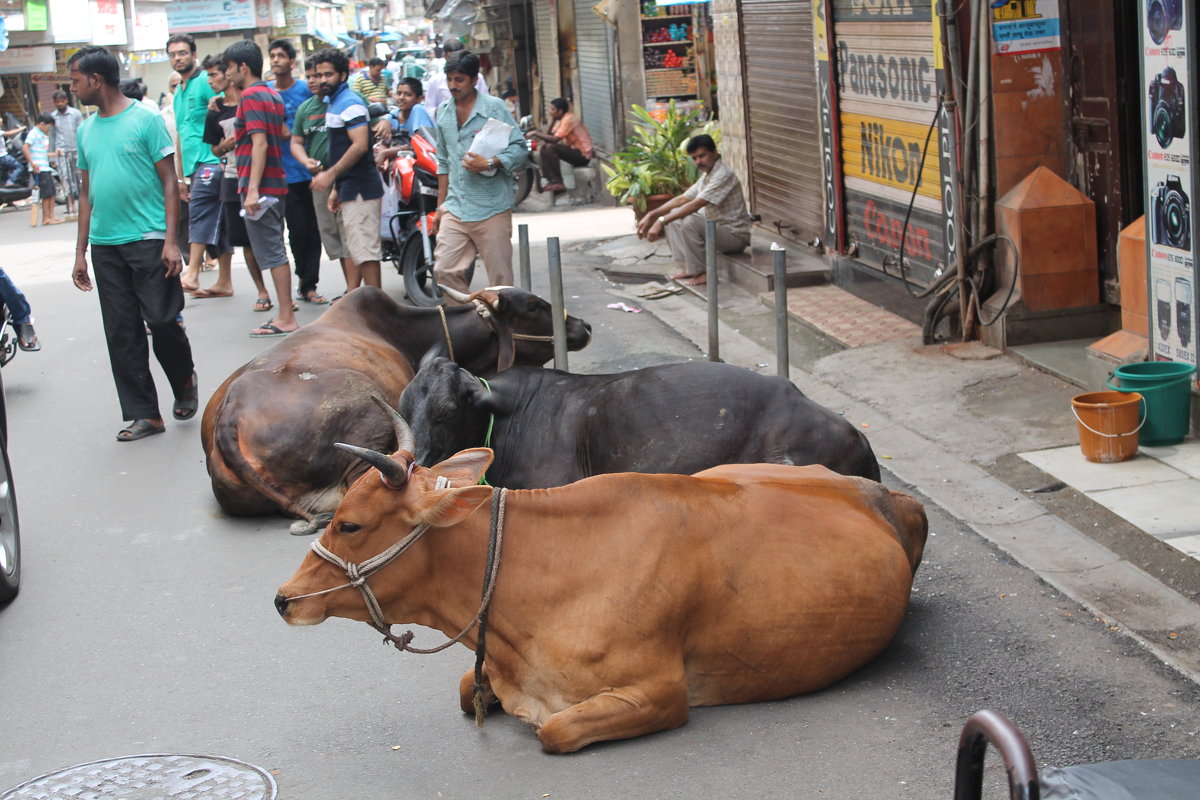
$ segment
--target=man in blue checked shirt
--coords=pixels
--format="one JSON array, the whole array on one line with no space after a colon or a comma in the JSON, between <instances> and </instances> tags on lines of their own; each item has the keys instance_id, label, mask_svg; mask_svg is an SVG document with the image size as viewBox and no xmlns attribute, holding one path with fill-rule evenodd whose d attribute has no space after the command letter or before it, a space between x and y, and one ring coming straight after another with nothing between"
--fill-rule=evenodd
<instances>
[{"instance_id":1,"label":"man in blue checked shirt","mask_svg":"<svg viewBox=\"0 0 1200 800\"><path fill-rule=\"evenodd\" d=\"M440 284L464 292L470 291L466 273L476 254L482 258L490 285L513 285L511 234L514 194L513 171L525 165L527 151L522 134L504 102L498 98L478 93L475 84L479 71L479 57L470 51L457 50L446 60L445 75L451 98L440 105L435 116L438 159L438 211L431 230L437 235L435 255L435 275ZM490 117L510 125L508 145L498 156L487 157L468 151L474 139Z\"/></svg>"}]
</instances>

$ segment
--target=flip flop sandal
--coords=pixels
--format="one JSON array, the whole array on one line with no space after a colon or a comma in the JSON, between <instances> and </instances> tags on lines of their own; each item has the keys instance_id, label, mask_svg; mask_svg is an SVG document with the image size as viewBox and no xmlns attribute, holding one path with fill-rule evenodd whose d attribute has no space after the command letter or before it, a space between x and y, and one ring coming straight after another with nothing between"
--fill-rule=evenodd
<instances>
[{"instance_id":1,"label":"flip flop sandal","mask_svg":"<svg viewBox=\"0 0 1200 800\"><path fill-rule=\"evenodd\" d=\"M219 298L226 297L232 297L234 293L231 291L224 292L214 291L210 289L200 289L192 293L192 298L197 299Z\"/></svg>"},{"instance_id":2,"label":"flip flop sandal","mask_svg":"<svg viewBox=\"0 0 1200 800\"><path fill-rule=\"evenodd\" d=\"M309 293L306 295L297 297L298 300L302 300L311 304L321 305L330 303L328 299L314 291Z\"/></svg>"},{"instance_id":3,"label":"flip flop sandal","mask_svg":"<svg viewBox=\"0 0 1200 800\"><path fill-rule=\"evenodd\" d=\"M252 338L277 338L286 336L295 331L285 331L278 328L272 321L264 324L258 329L253 330L248 334Z\"/></svg>"},{"instance_id":4,"label":"flip flop sandal","mask_svg":"<svg viewBox=\"0 0 1200 800\"><path fill-rule=\"evenodd\" d=\"M269 298L257 298L253 307L253 311L258 312L266 312L272 310L273 304Z\"/></svg>"},{"instance_id":5,"label":"flip flop sandal","mask_svg":"<svg viewBox=\"0 0 1200 800\"><path fill-rule=\"evenodd\" d=\"M149 420L143 419L136 420L117 434L116 438L118 442L126 442L135 441L156 434L165 432L165 425L154 426Z\"/></svg>"},{"instance_id":6,"label":"flip flop sandal","mask_svg":"<svg viewBox=\"0 0 1200 800\"><path fill-rule=\"evenodd\" d=\"M191 418L196 414L198 407L198 377L194 370L191 376L191 386L185 386L175 398L175 406L173 410L173 416L178 420L186 420Z\"/></svg>"},{"instance_id":7,"label":"flip flop sandal","mask_svg":"<svg viewBox=\"0 0 1200 800\"><path fill-rule=\"evenodd\" d=\"M31 323L14 323L13 326L17 333L18 339L18 347L23 351L33 352L40 351L41 345Z\"/></svg>"}]
</instances>

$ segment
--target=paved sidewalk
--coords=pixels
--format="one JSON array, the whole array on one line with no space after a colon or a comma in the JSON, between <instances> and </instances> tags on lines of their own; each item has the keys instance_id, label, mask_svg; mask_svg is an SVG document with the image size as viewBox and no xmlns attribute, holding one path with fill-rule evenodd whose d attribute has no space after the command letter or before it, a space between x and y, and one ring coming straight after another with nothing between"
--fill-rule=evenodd
<instances>
[{"instance_id":1,"label":"paved sidewalk","mask_svg":"<svg viewBox=\"0 0 1200 800\"><path fill-rule=\"evenodd\" d=\"M1174 668L1200 682L1200 563L1195 560L1200 531L1194 514L1200 445L1190 439L1180 448L1145 449L1126 465L1093 465L1082 457L1069 404L1078 387L978 343L924 347L918 327L833 286L789 289L788 306L793 320L839 343L842 349L798 364L793 347L790 376L809 397L845 415L866 432L883 467L1111 625L1126 632ZM625 236L592 249L613 259L614 281L626 273L625 296L690 338L702 352L709 346L705 305L690 295L665 295L652 300L639 297L637 284L668 273L673 265L662 248ZM721 360L774 374L773 329L765 305L771 296L753 297L735 287L719 287ZM1063 496L1077 491L1072 512L1062 511ZM1032 475L1017 475L1022 458ZM1103 515L1107 508L1132 525ZM1054 496L1058 505L1041 501Z\"/></svg>"}]
</instances>

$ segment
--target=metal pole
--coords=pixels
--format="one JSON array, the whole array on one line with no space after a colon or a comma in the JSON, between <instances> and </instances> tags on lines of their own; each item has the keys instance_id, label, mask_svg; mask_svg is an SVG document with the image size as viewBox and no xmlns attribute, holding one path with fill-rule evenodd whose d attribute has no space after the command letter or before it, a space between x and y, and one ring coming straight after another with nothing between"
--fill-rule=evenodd
<instances>
[{"instance_id":1,"label":"metal pole","mask_svg":"<svg viewBox=\"0 0 1200 800\"><path fill-rule=\"evenodd\" d=\"M528 291L532 291L528 224L522 224L518 225L519 241L519 287Z\"/></svg>"},{"instance_id":2,"label":"metal pole","mask_svg":"<svg viewBox=\"0 0 1200 800\"><path fill-rule=\"evenodd\" d=\"M564 371L568 370L566 326L564 298L559 241L559 237L548 237L547 243L552 312L552 331L554 338L554 368Z\"/></svg>"},{"instance_id":3,"label":"metal pole","mask_svg":"<svg viewBox=\"0 0 1200 800\"><path fill-rule=\"evenodd\" d=\"M706 238L705 245L707 305L708 317L708 359L715 362L720 360L718 327L719 323L718 288L716 257L716 244L717 234L715 221L706 219L705 226Z\"/></svg>"},{"instance_id":4,"label":"metal pole","mask_svg":"<svg viewBox=\"0 0 1200 800\"><path fill-rule=\"evenodd\" d=\"M788 332L786 269L786 249L777 249L773 251L774 283L774 291L776 323L777 374L790 379L789 339Z\"/></svg>"}]
</instances>

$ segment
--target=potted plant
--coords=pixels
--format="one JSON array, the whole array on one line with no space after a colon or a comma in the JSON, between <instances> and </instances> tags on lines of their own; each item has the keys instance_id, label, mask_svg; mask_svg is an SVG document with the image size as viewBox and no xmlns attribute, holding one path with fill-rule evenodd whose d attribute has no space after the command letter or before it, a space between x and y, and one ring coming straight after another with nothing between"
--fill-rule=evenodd
<instances>
[{"instance_id":1,"label":"potted plant","mask_svg":"<svg viewBox=\"0 0 1200 800\"><path fill-rule=\"evenodd\" d=\"M602 165L607 176L606 189L621 202L632 205L638 218L650 209L681 193L697 179L698 174L686 152L687 141L695 134L706 132L718 139L719 131L713 123L700 126L700 110L682 111L676 108L675 100L671 100L661 121L640 106L632 105L632 113L635 118L635 128L624 150L614 153L609 164Z\"/></svg>"}]
</instances>

